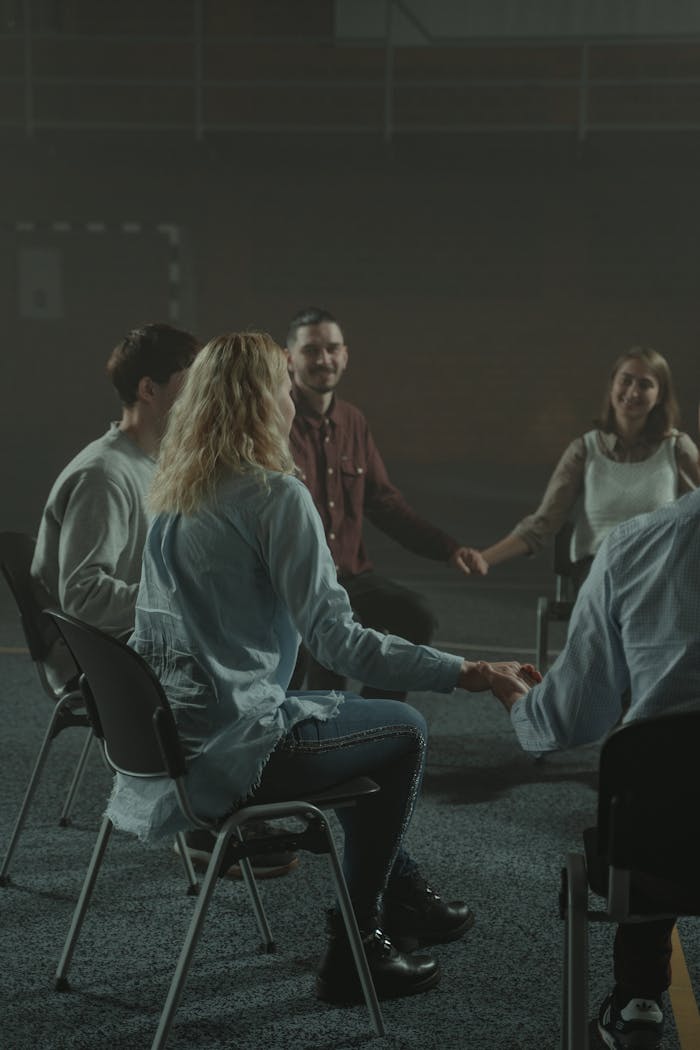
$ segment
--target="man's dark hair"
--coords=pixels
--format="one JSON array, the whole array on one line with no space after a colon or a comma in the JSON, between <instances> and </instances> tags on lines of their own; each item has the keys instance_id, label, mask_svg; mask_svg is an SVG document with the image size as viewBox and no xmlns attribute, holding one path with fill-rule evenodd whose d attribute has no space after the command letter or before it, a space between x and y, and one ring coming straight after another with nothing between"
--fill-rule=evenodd
<instances>
[{"instance_id":1,"label":"man's dark hair","mask_svg":"<svg viewBox=\"0 0 700 1050\"><path fill-rule=\"evenodd\" d=\"M290 348L296 341L297 333L300 328L309 325L317 325L323 323L335 323L340 327L339 323L335 317L328 311L324 309L316 307L307 307L297 313L291 321L289 325L286 342L287 347Z\"/></svg>"},{"instance_id":2,"label":"man's dark hair","mask_svg":"<svg viewBox=\"0 0 700 1050\"><path fill-rule=\"evenodd\" d=\"M199 348L199 343L193 335L164 323L151 323L132 329L116 346L111 353L106 366L107 373L125 406L133 406L138 399L138 386L141 379L147 377L160 384L166 383L173 374L189 367Z\"/></svg>"}]
</instances>

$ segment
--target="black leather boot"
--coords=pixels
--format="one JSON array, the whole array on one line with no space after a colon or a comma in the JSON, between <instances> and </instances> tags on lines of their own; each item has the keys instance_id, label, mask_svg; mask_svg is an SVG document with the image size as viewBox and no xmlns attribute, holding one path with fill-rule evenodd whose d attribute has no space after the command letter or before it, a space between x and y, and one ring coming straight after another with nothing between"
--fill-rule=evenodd
<instances>
[{"instance_id":1,"label":"black leather boot","mask_svg":"<svg viewBox=\"0 0 700 1050\"><path fill-rule=\"evenodd\" d=\"M391 879L384 895L382 925L397 948L404 952L411 951L420 946L453 941L463 936L474 925L474 914L463 901L444 902L434 889L420 875Z\"/></svg>"},{"instance_id":2,"label":"black leather boot","mask_svg":"<svg viewBox=\"0 0 700 1050\"><path fill-rule=\"evenodd\" d=\"M435 986L439 981L441 974L438 962L429 955L411 957L397 950L385 934L375 923L359 930L378 999L386 999L418 994ZM364 1001L360 983L342 918L338 912L330 910L327 923L328 943L316 979L317 996L324 1001L340 1004L360 1003Z\"/></svg>"}]
</instances>

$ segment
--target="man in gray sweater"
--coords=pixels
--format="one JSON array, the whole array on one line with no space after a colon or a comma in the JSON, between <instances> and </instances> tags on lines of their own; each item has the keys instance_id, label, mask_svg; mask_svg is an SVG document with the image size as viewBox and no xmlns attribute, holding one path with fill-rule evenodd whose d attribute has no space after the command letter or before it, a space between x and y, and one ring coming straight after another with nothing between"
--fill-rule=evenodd
<instances>
[{"instance_id":1,"label":"man in gray sweater","mask_svg":"<svg viewBox=\"0 0 700 1050\"><path fill-rule=\"evenodd\" d=\"M142 552L149 521L147 501L157 453L169 411L199 346L192 334L159 322L133 329L113 350L106 365L108 374L122 402L121 420L112 423L106 434L84 447L60 473L50 492L41 521L32 568L37 597L42 607L53 605L117 637L126 638L133 628L135 603L140 580ZM72 660L61 640L53 640L47 672L54 685L61 686L77 673Z\"/></svg>"},{"instance_id":2,"label":"man in gray sweater","mask_svg":"<svg viewBox=\"0 0 700 1050\"><path fill-rule=\"evenodd\" d=\"M42 607L54 606L116 637L125 638L132 632L141 572L142 554L149 523L148 495L155 469L155 461L169 412L199 346L194 336L165 324L151 324L132 330L113 350L106 369L122 402L122 420L112 423L106 434L86 446L63 470L52 487L41 521L32 570L37 597ZM77 670L64 642L53 633L46 676L59 688L76 676ZM280 850L250 859L258 879L289 873L299 862L295 854ZM213 837L203 832L188 832L187 841L191 858L196 865L207 865L213 845ZM240 878L240 865L233 863L226 865L226 873ZM273 834L266 824L258 824L257 831Z\"/></svg>"}]
</instances>

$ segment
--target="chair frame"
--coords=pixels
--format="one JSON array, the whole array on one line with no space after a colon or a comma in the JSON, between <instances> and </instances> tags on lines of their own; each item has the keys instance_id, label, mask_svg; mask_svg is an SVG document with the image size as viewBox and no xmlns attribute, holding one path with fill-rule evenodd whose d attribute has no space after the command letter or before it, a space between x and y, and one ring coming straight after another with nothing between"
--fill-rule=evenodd
<instances>
[{"instance_id":1,"label":"chair frame","mask_svg":"<svg viewBox=\"0 0 700 1050\"><path fill-rule=\"evenodd\" d=\"M601 752L597 827L586 834L586 853L568 852L562 874L559 902L561 916L565 921L561 1024L561 1050L589 1050L589 1017L588 922L637 923L700 913L700 891L672 883L682 868L678 863L679 850L687 853L688 863L695 852L681 814L697 811L700 791L695 772L696 759L684 762L681 747L690 759L700 740L700 707L678 710L623 725L609 733ZM679 816L671 818L672 829L663 829L656 848L660 859L649 860L649 839L639 831L650 821L650 796L655 806L677 808ZM649 895L649 878L664 879L666 893L650 899L650 906L658 905L658 911L640 910L634 894L637 880L646 879L645 891ZM602 906L589 907L589 891L604 899ZM660 753L664 755L661 776L658 769ZM649 786L649 768L657 774ZM608 877L596 871L604 863ZM663 860L666 849L671 859ZM669 898L668 886L675 890Z\"/></svg>"},{"instance_id":2,"label":"chair frame","mask_svg":"<svg viewBox=\"0 0 700 1050\"><path fill-rule=\"evenodd\" d=\"M537 603L537 616L535 650L536 665L543 674L549 664L549 624L553 622L566 622L570 619L575 602L576 592L572 577L572 563L570 557L570 544L573 527L573 523L567 520L556 534L554 548L555 597L539 596Z\"/></svg>"},{"instance_id":3,"label":"chair frame","mask_svg":"<svg viewBox=\"0 0 700 1050\"><path fill-rule=\"evenodd\" d=\"M58 822L60 826L67 828L94 740L80 688L68 686L59 691L53 688L47 678L45 664L49 649L41 629L41 623L45 618L31 591L30 569L35 542L28 534L17 532L1 532L0 537L0 569L16 604L29 653L44 691L53 704L53 711L12 829L0 870L0 887L10 884L9 868L47 759L51 744L62 730L75 727L86 728L88 732L76 766Z\"/></svg>"},{"instance_id":4,"label":"chair frame","mask_svg":"<svg viewBox=\"0 0 700 1050\"><path fill-rule=\"evenodd\" d=\"M333 836L323 810L352 805L378 792L378 786L368 778L357 778L301 800L293 798L241 807L222 821L204 819L194 812L187 793L187 765L172 710L157 677L139 655L123 643L57 610L47 610L83 671L80 685L95 735L101 741L107 761L116 772L132 776L171 777L186 824L214 833L216 840L164 1004L151 1050L160 1050L166 1043L225 858L238 860L266 953L277 950L249 858L267 849L299 849L326 854L362 990L375 1034L381 1036L386 1031ZM150 724L153 741L151 749L157 748L159 759L155 767L146 768L150 760L140 755L141 769L122 764L110 755L110 739L99 711L102 703L94 652L90 655L87 648L96 646L104 653L107 645L129 669L132 686L136 674L148 695L144 702L153 713ZM56 991L69 990L68 971L113 828L112 820L105 816L99 832L55 976ZM267 838L256 835L242 836L246 823L296 817L304 824L304 829ZM183 834L179 838L180 851L187 853Z\"/></svg>"}]
</instances>

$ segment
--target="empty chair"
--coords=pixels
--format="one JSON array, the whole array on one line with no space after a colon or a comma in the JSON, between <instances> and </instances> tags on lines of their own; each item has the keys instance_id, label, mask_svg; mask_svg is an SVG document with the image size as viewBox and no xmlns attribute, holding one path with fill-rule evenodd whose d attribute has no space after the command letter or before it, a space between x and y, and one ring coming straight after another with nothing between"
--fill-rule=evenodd
<instances>
[{"instance_id":1,"label":"empty chair","mask_svg":"<svg viewBox=\"0 0 700 1050\"><path fill-rule=\"evenodd\" d=\"M139 655L123 643L58 611L50 612L82 671L81 686L95 734L103 742L106 759L116 772L135 777L172 778L182 812L190 825L216 834L216 842L170 986L153 1044L154 1050L165 1045L217 881L224 855L232 839L236 840L234 859L239 859L266 952L274 950L275 944L248 858L268 848L302 849L327 855L358 976L376 1034L384 1034L383 1021L333 838L322 809L351 805L379 791L377 785L367 778L359 778L302 801L292 795L273 803L245 806L219 822L194 815L188 796L186 760L170 705L157 678ZM68 989L67 973L113 827L110 817L104 817L56 975L56 988ZM289 817L300 818L303 830L261 839L254 835L243 838L242 827L249 822Z\"/></svg>"},{"instance_id":2,"label":"empty chair","mask_svg":"<svg viewBox=\"0 0 700 1050\"><path fill-rule=\"evenodd\" d=\"M588 1050L588 922L638 923L700 914L700 877L695 829L700 798L700 783L696 769L700 737L700 706L633 722L612 731L601 750L597 826L584 832L584 853L570 852L562 873L561 910L566 922L562 1014L562 1050ZM600 907L589 908L589 890L604 899Z\"/></svg>"},{"instance_id":3,"label":"empty chair","mask_svg":"<svg viewBox=\"0 0 700 1050\"><path fill-rule=\"evenodd\" d=\"M42 686L53 706L52 712L6 851L0 872L0 886L9 883L9 866L23 827L52 742L61 731L69 727L90 728L76 677L61 690L54 689L47 678L45 662L50 648L52 634L56 638L56 629L37 604L33 593L30 571L35 545L34 539L21 532L1 532L0 537L0 567L16 603L30 656L35 666ZM59 820L62 826L67 825L92 743L92 734L87 734Z\"/></svg>"}]
</instances>

